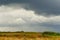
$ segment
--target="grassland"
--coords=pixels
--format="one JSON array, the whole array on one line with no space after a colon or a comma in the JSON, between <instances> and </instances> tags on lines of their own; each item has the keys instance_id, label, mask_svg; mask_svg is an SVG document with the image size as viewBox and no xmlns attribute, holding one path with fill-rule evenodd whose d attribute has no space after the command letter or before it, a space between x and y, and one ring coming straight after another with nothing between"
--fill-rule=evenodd
<instances>
[{"instance_id":1,"label":"grassland","mask_svg":"<svg viewBox=\"0 0 60 40\"><path fill-rule=\"evenodd\" d=\"M23 32L0 32L0 40L60 40L60 33L50 32L42 32L44 33L40 32L25 32L21 31Z\"/></svg>"}]
</instances>

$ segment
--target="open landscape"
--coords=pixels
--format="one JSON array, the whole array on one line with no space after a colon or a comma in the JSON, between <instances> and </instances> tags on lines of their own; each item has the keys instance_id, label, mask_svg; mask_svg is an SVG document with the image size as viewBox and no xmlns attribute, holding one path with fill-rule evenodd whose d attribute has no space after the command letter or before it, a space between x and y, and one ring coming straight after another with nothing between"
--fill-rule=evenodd
<instances>
[{"instance_id":1,"label":"open landscape","mask_svg":"<svg viewBox=\"0 0 60 40\"><path fill-rule=\"evenodd\" d=\"M23 32L0 32L0 40L60 40L60 34L59 33L49 32L42 32L44 33L40 32L25 32L21 31Z\"/></svg>"},{"instance_id":2,"label":"open landscape","mask_svg":"<svg viewBox=\"0 0 60 40\"><path fill-rule=\"evenodd\" d=\"M60 0L0 0L0 40L60 40Z\"/></svg>"}]
</instances>

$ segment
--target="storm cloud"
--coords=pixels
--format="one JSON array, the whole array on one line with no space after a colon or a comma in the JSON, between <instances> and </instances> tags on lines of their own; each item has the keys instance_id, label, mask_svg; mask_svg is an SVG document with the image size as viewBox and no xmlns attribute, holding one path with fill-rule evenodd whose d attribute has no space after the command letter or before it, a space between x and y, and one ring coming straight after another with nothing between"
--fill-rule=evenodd
<instances>
[{"instance_id":1,"label":"storm cloud","mask_svg":"<svg viewBox=\"0 0 60 40\"><path fill-rule=\"evenodd\" d=\"M33 10L37 13L34 13L40 15L38 14L42 15L46 15L44 16L50 15L48 16L52 15L56 16L54 15L60 15L60 5L59 7L60 3L59 0L0 0L0 5L5 5L14 4L18 3L16 4L27 4L27 5L23 7L28 10Z\"/></svg>"},{"instance_id":2,"label":"storm cloud","mask_svg":"<svg viewBox=\"0 0 60 40\"><path fill-rule=\"evenodd\" d=\"M60 28L59 30L60 26L60 11L59 0L0 0L0 31L22 31L22 30L25 31L34 31L39 32L42 31L40 32L45 31L51 31L60 32ZM49 16L49 17L48 18L48 16ZM6 30L6 29L7 29L8 30Z\"/></svg>"}]
</instances>

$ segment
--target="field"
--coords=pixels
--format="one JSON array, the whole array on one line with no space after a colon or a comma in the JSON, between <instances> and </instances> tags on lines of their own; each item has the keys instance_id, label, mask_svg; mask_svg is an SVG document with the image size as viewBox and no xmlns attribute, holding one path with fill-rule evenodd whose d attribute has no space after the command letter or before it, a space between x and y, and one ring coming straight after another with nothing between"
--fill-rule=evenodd
<instances>
[{"instance_id":1,"label":"field","mask_svg":"<svg viewBox=\"0 0 60 40\"><path fill-rule=\"evenodd\" d=\"M39 32L0 32L0 40L60 40L60 34L59 33L53 33L51 31L49 35L48 32L43 33ZM54 36L53 34L54 34L55 34ZM58 34L57 36L56 34Z\"/></svg>"}]
</instances>

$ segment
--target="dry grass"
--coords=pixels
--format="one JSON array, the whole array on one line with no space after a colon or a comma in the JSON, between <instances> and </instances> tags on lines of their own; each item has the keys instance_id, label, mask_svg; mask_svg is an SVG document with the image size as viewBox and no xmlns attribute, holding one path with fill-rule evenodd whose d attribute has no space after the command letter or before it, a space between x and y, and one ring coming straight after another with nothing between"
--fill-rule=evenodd
<instances>
[{"instance_id":1,"label":"dry grass","mask_svg":"<svg viewBox=\"0 0 60 40\"><path fill-rule=\"evenodd\" d=\"M60 40L60 37L56 37L48 38L44 37L46 38L43 37L39 38L27 38L21 37L23 38L13 37L0 37L0 40Z\"/></svg>"},{"instance_id":2,"label":"dry grass","mask_svg":"<svg viewBox=\"0 0 60 40\"><path fill-rule=\"evenodd\" d=\"M25 32L27 33L0 33L0 40L60 40L60 36L52 36L48 37L46 36L44 37L40 34L42 33L31 33Z\"/></svg>"}]
</instances>

